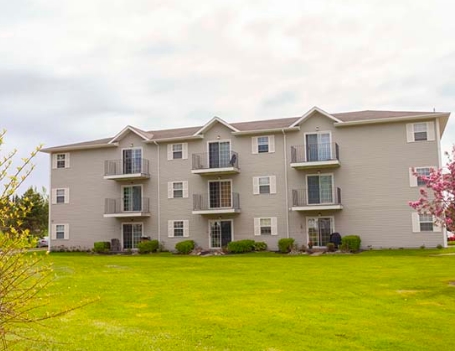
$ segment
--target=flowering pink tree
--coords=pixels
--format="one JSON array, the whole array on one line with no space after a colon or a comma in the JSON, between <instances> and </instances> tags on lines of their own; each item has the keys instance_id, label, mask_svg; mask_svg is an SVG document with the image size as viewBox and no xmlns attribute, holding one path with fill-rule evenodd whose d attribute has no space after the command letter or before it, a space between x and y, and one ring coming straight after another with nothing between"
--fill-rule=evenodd
<instances>
[{"instance_id":1,"label":"flowering pink tree","mask_svg":"<svg viewBox=\"0 0 455 351\"><path fill-rule=\"evenodd\" d=\"M437 223L444 226L450 231L455 231L455 144L452 150L452 155L446 152L449 160L445 168L437 169L431 169L429 176L419 175L414 169L414 175L425 183L425 188L420 188L420 199L416 201L410 201L409 205L420 213L428 213L433 215Z\"/></svg>"}]
</instances>

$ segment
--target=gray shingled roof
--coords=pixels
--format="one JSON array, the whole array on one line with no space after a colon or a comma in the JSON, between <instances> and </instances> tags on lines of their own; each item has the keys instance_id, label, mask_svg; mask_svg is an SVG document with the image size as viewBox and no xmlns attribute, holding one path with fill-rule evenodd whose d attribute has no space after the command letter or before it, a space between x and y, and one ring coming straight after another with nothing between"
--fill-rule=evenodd
<instances>
[{"instance_id":1,"label":"gray shingled roof","mask_svg":"<svg viewBox=\"0 0 455 351\"><path fill-rule=\"evenodd\" d=\"M429 115L434 112L410 111L380 111L366 110L360 111L330 114L334 117L344 122L368 121L392 118L409 117ZM231 123L230 125L242 132L243 131L249 131L285 128L289 127L301 117L289 117L287 118L271 119L245 122ZM138 128L132 127L143 134L151 140L155 140L191 137L204 126L181 128L163 130L143 131ZM89 147L106 146L113 137L78 143L42 149L45 153L60 149L82 148Z\"/></svg>"}]
</instances>

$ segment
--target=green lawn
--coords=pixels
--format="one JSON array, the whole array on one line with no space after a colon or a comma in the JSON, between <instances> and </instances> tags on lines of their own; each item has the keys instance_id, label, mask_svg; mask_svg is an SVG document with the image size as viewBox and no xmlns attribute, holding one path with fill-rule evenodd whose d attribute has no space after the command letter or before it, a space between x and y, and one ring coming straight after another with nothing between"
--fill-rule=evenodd
<instances>
[{"instance_id":1,"label":"green lawn","mask_svg":"<svg viewBox=\"0 0 455 351\"><path fill-rule=\"evenodd\" d=\"M455 310L455 287L449 283L455 280L455 254L455 247L444 250L405 250L371 251L356 255L288 256L271 253L211 257L179 256L168 254L140 256L97 256L86 254L52 253L48 258L54 263L56 279L50 292L52 310L74 305L83 300L99 298L97 302L56 319L46 321L37 331L51 343L21 345L27 350L306 350L455 350L454 330Z\"/></svg>"}]
</instances>

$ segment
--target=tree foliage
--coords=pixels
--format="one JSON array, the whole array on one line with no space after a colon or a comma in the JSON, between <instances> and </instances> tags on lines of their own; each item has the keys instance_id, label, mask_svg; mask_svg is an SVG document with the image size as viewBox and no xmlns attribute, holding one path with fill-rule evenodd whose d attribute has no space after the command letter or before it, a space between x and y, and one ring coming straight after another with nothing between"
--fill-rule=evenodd
<instances>
[{"instance_id":1,"label":"tree foliage","mask_svg":"<svg viewBox=\"0 0 455 351\"><path fill-rule=\"evenodd\" d=\"M431 169L429 176L425 176L419 175L414 169L414 175L420 179L425 183L425 188L420 188L420 200L408 202L410 206L422 214L426 213L434 216L437 223L444 226L450 231L455 231L455 144L452 150L452 154L446 153L448 161L445 167L438 169Z\"/></svg>"},{"instance_id":2,"label":"tree foliage","mask_svg":"<svg viewBox=\"0 0 455 351\"><path fill-rule=\"evenodd\" d=\"M29 230L30 235L41 237L48 227L49 199L44 186L42 192L38 192L36 188L31 187L26 190L22 196L14 196L13 200L17 205L31 206L29 211L25 215L20 226L20 230Z\"/></svg>"},{"instance_id":3,"label":"tree foliage","mask_svg":"<svg viewBox=\"0 0 455 351\"><path fill-rule=\"evenodd\" d=\"M35 297L51 280L51 266L44 261L45 255L28 254L28 249L34 246L35 242L30 236L28 227L23 220L33 211L35 196L24 195L19 201L15 201L15 192L32 171L34 167L31 162L41 147L37 147L27 158L22 158L20 166L14 165L16 150L0 157L0 183L3 188L0 192L0 350L6 350L13 344L24 338L23 330L24 326L48 318L48 315L37 315L35 310L43 304ZM0 135L0 152L4 141L5 130Z\"/></svg>"}]
</instances>

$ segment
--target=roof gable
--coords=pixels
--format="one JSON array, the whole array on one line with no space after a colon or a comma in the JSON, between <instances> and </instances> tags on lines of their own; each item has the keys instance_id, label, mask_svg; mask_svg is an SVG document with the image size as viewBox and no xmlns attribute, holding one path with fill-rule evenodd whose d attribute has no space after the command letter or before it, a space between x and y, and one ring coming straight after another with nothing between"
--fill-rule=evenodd
<instances>
[{"instance_id":1,"label":"roof gable","mask_svg":"<svg viewBox=\"0 0 455 351\"><path fill-rule=\"evenodd\" d=\"M111 144L117 142L123 138L126 135L131 132L137 135L146 141L151 139L154 135L148 135L148 133L132 126L128 125L108 142Z\"/></svg>"},{"instance_id":2,"label":"roof gable","mask_svg":"<svg viewBox=\"0 0 455 351\"><path fill-rule=\"evenodd\" d=\"M315 106L307 112L296 121L289 126L292 127L296 127L316 112L320 113L321 114L334 121L335 122L341 123L343 122L339 119L321 109Z\"/></svg>"},{"instance_id":3,"label":"roof gable","mask_svg":"<svg viewBox=\"0 0 455 351\"><path fill-rule=\"evenodd\" d=\"M219 123L225 126L230 129L234 132L239 132L239 130L231 125L220 118L215 116L207 123L195 133L194 132L193 136L196 136L201 134L212 128L215 123Z\"/></svg>"}]
</instances>

